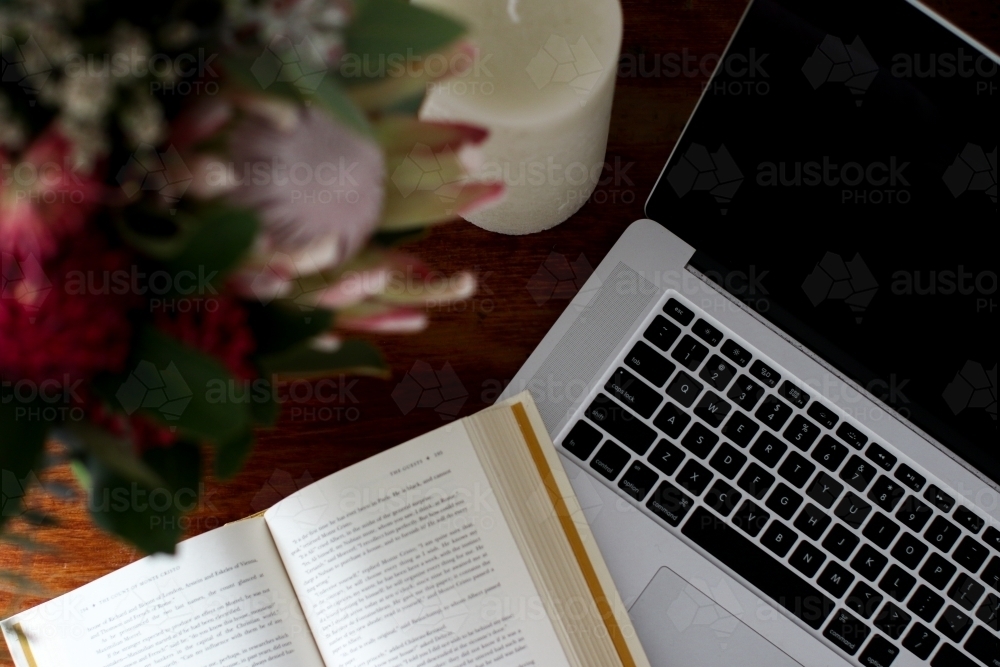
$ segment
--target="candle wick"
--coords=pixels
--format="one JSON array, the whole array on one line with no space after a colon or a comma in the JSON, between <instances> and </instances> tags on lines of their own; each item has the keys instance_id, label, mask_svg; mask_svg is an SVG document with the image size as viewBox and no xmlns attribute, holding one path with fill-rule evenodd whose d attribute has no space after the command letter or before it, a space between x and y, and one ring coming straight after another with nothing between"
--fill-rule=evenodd
<instances>
[{"instance_id":1,"label":"candle wick","mask_svg":"<svg viewBox=\"0 0 1000 667\"><path fill-rule=\"evenodd\" d=\"M520 24L521 20L518 11L517 4L518 6L518 0L508 0L507 10L510 18L512 22Z\"/></svg>"}]
</instances>

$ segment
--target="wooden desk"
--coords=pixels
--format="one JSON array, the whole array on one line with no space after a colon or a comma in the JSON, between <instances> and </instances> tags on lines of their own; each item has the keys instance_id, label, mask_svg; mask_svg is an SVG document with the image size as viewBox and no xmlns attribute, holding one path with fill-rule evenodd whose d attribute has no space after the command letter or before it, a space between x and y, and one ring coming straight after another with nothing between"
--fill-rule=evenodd
<instances>
[{"instance_id":1,"label":"wooden desk","mask_svg":"<svg viewBox=\"0 0 1000 667\"><path fill-rule=\"evenodd\" d=\"M236 480L225 484L207 479L201 506L190 518L189 535L197 534L264 509L305 481L317 479L443 424L435 410L419 407L404 415L390 394L417 359L428 363L436 370L449 363L469 395L459 413L464 416L491 404L567 304L575 289L558 292L548 299L536 299L526 286L550 254L595 267L631 221L643 217L643 203L699 96L707 76L619 79L606 160L618 177L600 188L576 216L554 230L522 238L493 235L463 222L438 229L412 249L446 272L475 268L480 274L482 290L468 305L433 311L433 326L424 335L376 338L392 368L391 380L347 379L342 398L332 403L316 401L288 408L277 430L262 434L252 459ZM55 550L52 554L25 554L4 543L0 548L0 569L22 573L45 589L38 595L21 595L0 591L0 618L73 589L135 560L139 554L93 528L80 498L74 503L42 501L62 518L60 527L40 529L36 535ZM688 52L697 58L723 51L745 7L744 0L625 0L625 54L663 54ZM1000 50L1000 11L991 0L935 0L930 4L994 50ZM73 484L67 468L52 469L46 479Z\"/></svg>"}]
</instances>

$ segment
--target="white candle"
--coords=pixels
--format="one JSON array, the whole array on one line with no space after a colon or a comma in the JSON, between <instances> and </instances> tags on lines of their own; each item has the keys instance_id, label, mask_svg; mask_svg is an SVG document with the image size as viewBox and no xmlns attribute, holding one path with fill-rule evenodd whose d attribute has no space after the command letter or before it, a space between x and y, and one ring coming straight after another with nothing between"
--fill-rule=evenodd
<instances>
[{"instance_id":1,"label":"white candle","mask_svg":"<svg viewBox=\"0 0 1000 667\"><path fill-rule=\"evenodd\" d=\"M622 11L618 0L420 0L420 4L451 14L470 26L471 37L479 48L479 63L466 75L437 84L430 92L421 111L421 119L470 122L490 129L490 137L482 147L482 163L473 175L479 179L505 181L507 197L466 217L481 228L508 234L526 234L554 227L576 212L592 194L603 169L622 32Z\"/></svg>"}]
</instances>

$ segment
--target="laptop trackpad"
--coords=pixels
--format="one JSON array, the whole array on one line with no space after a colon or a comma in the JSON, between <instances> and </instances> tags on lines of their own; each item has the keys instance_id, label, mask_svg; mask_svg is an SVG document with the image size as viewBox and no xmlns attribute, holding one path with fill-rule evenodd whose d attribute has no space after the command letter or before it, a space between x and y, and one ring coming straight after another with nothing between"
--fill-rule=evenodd
<instances>
[{"instance_id":1,"label":"laptop trackpad","mask_svg":"<svg viewBox=\"0 0 1000 667\"><path fill-rule=\"evenodd\" d=\"M653 667L733 667L801 667L799 663L791 658L670 569L664 567L660 569L629 611L640 640ZM738 611L741 606L723 580L716 586L708 586L717 600Z\"/></svg>"}]
</instances>

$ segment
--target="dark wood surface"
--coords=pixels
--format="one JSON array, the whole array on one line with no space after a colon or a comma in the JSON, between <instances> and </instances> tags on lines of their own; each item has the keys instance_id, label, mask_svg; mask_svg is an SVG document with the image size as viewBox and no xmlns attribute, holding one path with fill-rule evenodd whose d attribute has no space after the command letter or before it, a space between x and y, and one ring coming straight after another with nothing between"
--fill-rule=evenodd
<instances>
[{"instance_id":1,"label":"dark wood surface","mask_svg":"<svg viewBox=\"0 0 1000 667\"><path fill-rule=\"evenodd\" d=\"M192 536L264 509L305 482L318 479L444 423L433 409L417 408L404 415L390 394L416 361L427 362L436 370L449 363L469 395L459 415L467 415L491 404L567 304L573 290L559 292L540 303L526 286L551 253L596 266L630 222L643 216L643 203L696 102L707 76L699 75L691 78L619 78L606 161L612 166L619 164L618 178L599 188L582 210L556 229L523 238L493 235L464 222L438 229L411 249L445 272L476 269L481 279L480 293L467 304L432 310L432 328L419 336L376 337L392 369L391 379L346 379L342 398L333 403L296 404L287 408L277 429L260 434L258 447L242 474L228 483L207 479L200 508L190 516L187 533ZM28 553L0 544L0 570L27 576L39 589L29 594L0 590L0 618L85 584L142 556L133 549L104 535L89 522L80 497L73 502L35 495L32 502L58 513L60 526L34 530L35 537L52 548L52 553ZM722 52L744 9L745 0L623 0L625 14L624 54L664 54L688 52L696 57ZM994 0L937 0L931 4L952 21L995 50L1000 48L1000 12ZM47 473L46 480L73 484L68 468L58 466Z\"/></svg>"}]
</instances>

